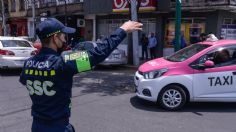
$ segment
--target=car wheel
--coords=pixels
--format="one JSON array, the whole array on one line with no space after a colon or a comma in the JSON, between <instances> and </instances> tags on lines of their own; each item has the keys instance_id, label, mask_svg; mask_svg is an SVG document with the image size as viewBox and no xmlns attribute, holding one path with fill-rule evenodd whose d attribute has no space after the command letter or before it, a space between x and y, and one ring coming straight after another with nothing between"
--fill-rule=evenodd
<instances>
[{"instance_id":1,"label":"car wheel","mask_svg":"<svg viewBox=\"0 0 236 132\"><path fill-rule=\"evenodd\" d=\"M167 110L177 110L181 108L185 105L186 101L186 94L184 90L183 91L182 87L175 85L171 85L166 87L160 92L158 100L159 104L160 102L161 107Z\"/></svg>"}]
</instances>

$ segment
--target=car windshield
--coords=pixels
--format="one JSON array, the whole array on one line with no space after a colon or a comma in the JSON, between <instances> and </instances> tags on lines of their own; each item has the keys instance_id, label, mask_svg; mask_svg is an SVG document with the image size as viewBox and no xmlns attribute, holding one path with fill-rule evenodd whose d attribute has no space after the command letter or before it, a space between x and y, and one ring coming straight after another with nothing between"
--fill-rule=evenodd
<instances>
[{"instance_id":1,"label":"car windshield","mask_svg":"<svg viewBox=\"0 0 236 132\"><path fill-rule=\"evenodd\" d=\"M5 47L31 47L31 46L27 41L17 40L3 40L1 41L4 48Z\"/></svg>"},{"instance_id":2,"label":"car windshield","mask_svg":"<svg viewBox=\"0 0 236 132\"><path fill-rule=\"evenodd\" d=\"M186 60L199 52L209 47L210 47L210 45L198 44L194 44L192 45L191 45L188 47L181 50L170 56L165 57L166 60L174 62L181 62Z\"/></svg>"}]
</instances>

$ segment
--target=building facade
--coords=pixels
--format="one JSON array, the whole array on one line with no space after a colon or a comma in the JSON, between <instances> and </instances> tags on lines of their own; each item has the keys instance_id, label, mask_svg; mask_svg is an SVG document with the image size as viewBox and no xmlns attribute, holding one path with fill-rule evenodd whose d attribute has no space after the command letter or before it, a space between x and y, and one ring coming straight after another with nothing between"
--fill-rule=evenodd
<instances>
[{"instance_id":1,"label":"building facade","mask_svg":"<svg viewBox=\"0 0 236 132\"><path fill-rule=\"evenodd\" d=\"M236 7L236 0L182 0L182 11L181 28L181 32L188 46L189 45L197 42L200 34L203 33L211 33L215 34L218 38L231 39L236 39L235 22L236 15L235 11ZM167 0L163 1L159 0L146 0L141 3L139 14L139 19L144 25L143 30L140 34L144 33L148 36L151 32L155 33L158 40L157 52L159 56L164 56L172 54L174 52L174 48L171 42L173 41L175 33L175 0ZM130 18L128 10L128 2L121 0L113 0L112 6L112 10L105 14L96 14L96 21L97 28L96 37L101 35L105 36L109 34L122 23ZM128 40L126 38L122 43L126 50L127 51ZM140 49L140 57L141 55L141 47ZM95 12L98 13L99 11Z\"/></svg>"},{"instance_id":2,"label":"building facade","mask_svg":"<svg viewBox=\"0 0 236 132\"><path fill-rule=\"evenodd\" d=\"M9 17L7 23L10 35L15 36L34 36L34 32L32 30L33 24L37 25L37 23L47 17L55 17L67 25L76 28L76 33L69 36L68 39L77 39L95 41L100 36L107 36L124 22L130 19L129 12L129 3L125 0L63 0L65 1L57 0L35 0L35 20L32 19L32 6L33 4L31 0L8 0ZM201 33L214 33L217 37L227 39L236 39L236 0L182 0L182 8L181 31L188 45L197 42L198 38ZM171 43L175 36L175 0L143 0L140 6L138 15L139 19L144 25L143 30L140 34L145 34L148 36L151 32L155 33L158 40L157 52L159 56L164 56L172 54L174 50L172 43ZM129 41L125 39L120 46L127 51Z\"/></svg>"},{"instance_id":3,"label":"building facade","mask_svg":"<svg viewBox=\"0 0 236 132\"><path fill-rule=\"evenodd\" d=\"M64 23L69 26L75 27L77 29L76 33L71 36L69 36L70 38L79 36L83 36L84 24L82 25L78 25L77 22L78 20L82 20L84 19L83 10L83 0L67 0L63 1L57 0L8 0L9 16L7 19L7 29L9 30L7 35L12 36L24 36L35 37L35 32L33 27L36 27L39 22L48 17L55 17L57 18Z\"/></svg>"}]
</instances>

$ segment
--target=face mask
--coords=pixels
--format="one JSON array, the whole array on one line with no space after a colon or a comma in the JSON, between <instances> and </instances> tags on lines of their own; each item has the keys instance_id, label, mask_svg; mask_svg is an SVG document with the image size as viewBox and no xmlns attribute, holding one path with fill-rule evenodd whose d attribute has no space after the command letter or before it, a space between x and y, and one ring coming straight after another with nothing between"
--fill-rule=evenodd
<instances>
[{"instance_id":1,"label":"face mask","mask_svg":"<svg viewBox=\"0 0 236 132\"><path fill-rule=\"evenodd\" d=\"M62 47L57 49L57 53L61 54L64 50L66 46L67 45L63 43L63 46Z\"/></svg>"},{"instance_id":2,"label":"face mask","mask_svg":"<svg viewBox=\"0 0 236 132\"><path fill-rule=\"evenodd\" d=\"M65 41L62 41L59 37L59 39L62 43L62 47L57 49L57 53L61 54L63 52L67 45Z\"/></svg>"}]
</instances>

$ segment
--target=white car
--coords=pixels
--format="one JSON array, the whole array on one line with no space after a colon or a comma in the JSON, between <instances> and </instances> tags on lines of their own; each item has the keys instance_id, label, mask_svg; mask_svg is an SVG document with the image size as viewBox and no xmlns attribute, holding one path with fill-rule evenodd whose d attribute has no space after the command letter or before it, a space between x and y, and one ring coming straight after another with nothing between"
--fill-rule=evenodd
<instances>
[{"instance_id":1,"label":"white car","mask_svg":"<svg viewBox=\"0 0 236 132\"><path fill-rule=\"evenodd\" d=\"M34 48L30 42L22 38L16 37L10 37L0 36L0 69L17 68L22 68L25 60L26 60L30 57L37 54L37 49Z\"/></svg>"},{"instance_id":2,"label":"white car","mask_svg":"<svg viewBox=\"0 0 236 132\"><path fill-rule=\"evenodd\" d=\"M98 64L101 65L123 65L127 64L128 60L127 62L127 58L125 54L125 51L117 48L118 49L116 49L102 62Z\"/></svg>"}]
</instances>

